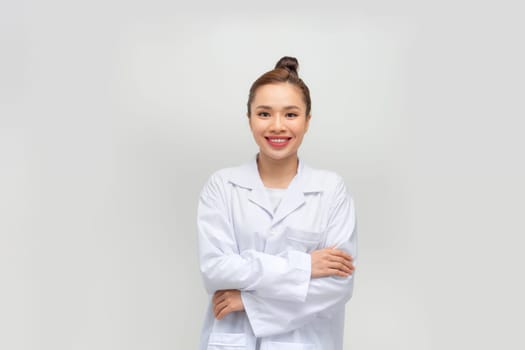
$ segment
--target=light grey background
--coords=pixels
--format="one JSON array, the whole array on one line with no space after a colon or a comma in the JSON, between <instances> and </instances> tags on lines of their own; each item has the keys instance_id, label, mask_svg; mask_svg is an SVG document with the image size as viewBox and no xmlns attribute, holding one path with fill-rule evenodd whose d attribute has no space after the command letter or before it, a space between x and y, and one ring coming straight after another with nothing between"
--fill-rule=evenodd
<instances>
[{"instance_id":1,"label":"light grey background","mask_svg":"<svg viewBox=\"0 0 525 350\"><path fill-rule=\"evenodd\" d=\"M518 2L440 1L308 1L220 2L181 4L171 1L48 1L3 2L0 12L0 349L109 349L195 349L207 300L198 274L195 220L197 197L203 183L213 170L244 162L257 152L244 115L249 85L285 54L299 58L301 75L311 88L314 115L300 155L309 165L331 169L343 175L356 200L359 224L359 263L354 297L349 304L344 348L357 350L490 349L523 349L523 314L524 179L523 102L524 61L522 12Z\"/></svg>"}]
</instances>

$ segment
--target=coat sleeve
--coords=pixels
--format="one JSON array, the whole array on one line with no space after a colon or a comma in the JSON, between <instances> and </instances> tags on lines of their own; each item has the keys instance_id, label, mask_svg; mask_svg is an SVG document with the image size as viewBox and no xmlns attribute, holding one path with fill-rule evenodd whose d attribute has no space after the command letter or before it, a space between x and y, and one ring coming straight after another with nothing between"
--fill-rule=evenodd
<instances>
[{"instance_id":1,"label":"coat sleeve","mask_svg":"<svg viewBox=\"0 0 525 350\"><path fill-rule=\"evenodd\" d=\"M257 291L259 296L278 296L285 293L286 299L298 301L304 301L307 293L311 274L311 258L309 254L297 251L290 251L278 256L267 254L253 250L239 250L229 213L226 186L215 173L202 190L199 201L197 218L200 268L206 291L211 294L218 290L235 289L242 291Z\"/></svg>"},{"instance_id":2,"label":"coat sleeve","mask_svg":"<svg viewBox=\"0 0 525 350\"><path fill-rule=\"evenodd\" d=\"M289 302L261 295L256 291L240 291L243 303L255 336L261 337L285 333L301 327L318 317L330 317L334 311L344 308L345 303L352 297L355 271L350 277L328 277L311 279L305 302L297 301ZM354 203L347 191L341 178L336 188L333 203L330 210L326 239L324 246L334 246L347 252L354 258L354 265L356 264L357 252L357 230Z\"/></svg>"}]
</instances>

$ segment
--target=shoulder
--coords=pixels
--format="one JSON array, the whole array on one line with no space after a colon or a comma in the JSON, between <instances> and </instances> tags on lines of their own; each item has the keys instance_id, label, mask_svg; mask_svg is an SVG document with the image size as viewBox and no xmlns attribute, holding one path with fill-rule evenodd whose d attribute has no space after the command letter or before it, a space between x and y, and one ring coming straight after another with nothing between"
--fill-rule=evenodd
<instances>
[{"instance_id":1,"label":"shoulder","mask_svg":"<svg viewBox=\"0 0 525 350\"><path fill-rule=\"evenodd\" d=\"M344 178L340 174L336 172L331 170L315 168L305 164L303 170L305 174L305 182L311 187L317 187L319 191L328 192L334 192L339 191L346 188Z\"/></svg>"},{"instance_id":2,"label":"shoulder","mask_svg":"<svg viewBox=\"0 0 525 350\"><path fill-rule=\"evenodd\" d=\"M245 165L235 166L222 168L213 172L208 178L204 184L203 189L202 187L201 195L216 195L224 191L225 188L231 184L231 179L236 177L242 172Z\"/></svg>"},{"instance_id":3,"label":"shoulder","mask_svg":"<svg viewBox=\"0 0 525 350\"><path fill-rule=\"evenodd\" d=\"M329 214L332 218L342 213L347 213L343 215L355 216L355 205L353 196L351 192L348 188L345 183L344 177L338 173L330 170L310 168L308 172L310 172L312 180L322 185L321 192L322 190L322 197L328 209Z\"/></svg>"},{"instance_id":4,"label":"shoulder","mask_svg":"<svg viewBox=\"0 0 525 350\"><path fill-rule=\"evenodd\" d=\"M310 167L305 165L305 172L309 185L306 186L322 193L323 200L332 208L336 207L342 203L349 203L353 206L353 195L346 185L344 177L335 171Z\"/></svg>"}]
</instances>

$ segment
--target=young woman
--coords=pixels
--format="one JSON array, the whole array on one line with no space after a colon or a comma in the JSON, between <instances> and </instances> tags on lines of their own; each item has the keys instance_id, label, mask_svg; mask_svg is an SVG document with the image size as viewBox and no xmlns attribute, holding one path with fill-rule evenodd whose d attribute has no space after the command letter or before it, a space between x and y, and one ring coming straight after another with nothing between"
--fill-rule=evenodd
<instances>
[{"instance_id":1,"label":"young woman","mask_svg":"<svg viewBox=\"0 0 525 350\"><path fill-rule=\"evenodd\" d=\"M220 170L211 175L200 195L198 210L198 222L200 266L205 286L211 298L203 327L200 350L256 350L342 349L345 304L352 295L357 238L354 204L344 185L342 178L333 172L311 168L298 159L298 150L309 124L311 104L309 89L297 75L298 61L291 57L282 57L274 69L264 74L253 83L249 94L247 114L250 128L260 151L252 160L240 166Z\"/></svg>"}]
</instances>

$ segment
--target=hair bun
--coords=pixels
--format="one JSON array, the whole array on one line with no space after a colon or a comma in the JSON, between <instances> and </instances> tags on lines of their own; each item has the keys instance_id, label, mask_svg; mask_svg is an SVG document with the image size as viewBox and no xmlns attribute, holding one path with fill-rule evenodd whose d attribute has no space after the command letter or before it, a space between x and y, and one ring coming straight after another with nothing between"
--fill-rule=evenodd
<instances>
[{"instance_id":1,"label":"hair bun","mask_svg":"<svg viewBox=\"0 0 525 350\"><path fill-rule=\"evenodd\" d=\"M299 64L297 59L295 57L285 56L284 55L277 63L275 67L275 69L282 68L287 70L291 73L298 75L298 72L297 74Z\"/></svg>"}]
</instances>

